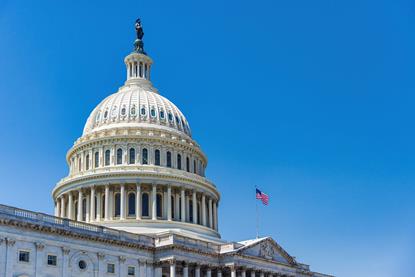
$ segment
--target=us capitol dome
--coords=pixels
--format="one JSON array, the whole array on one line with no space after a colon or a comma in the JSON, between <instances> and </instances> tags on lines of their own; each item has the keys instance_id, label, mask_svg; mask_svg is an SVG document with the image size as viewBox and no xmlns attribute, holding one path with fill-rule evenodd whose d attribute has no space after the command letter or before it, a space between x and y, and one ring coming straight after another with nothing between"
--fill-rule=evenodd
<instances>
[{"instance_id":1,"label":"us capitol dome","mask_svg":"<svg viewBox=\"0 0 415 277\"><path fill-rule=\"evenodd\" d=\"M105 226L136 233L151 234L171 230L192 235L219 238L218 227L218 208L220 195L215 185L205 177L205 169L207 165L207 158L196 141L192 139L190 126L186 118L176 105L163 96L153 85L150 79L153 60L144 52L142 43L135 45L135 50L123 59L126 66L126 81L118 91L102 100L91 113L85 125L82 136L74 142L74 146L67 152L67 161L69 168L69 175L58 183L53 191L53 197L56 204L55 215L62 217Z\"/></svg>"},{"instance_id":2,"label":"us capitol dome","mask_svg":"<svg viewBox=\"0 0 415 277\"><path fill-rule=\"evenodd\" d=\"M108 277L112 276L169 277L330 277L332 276L311 271L309 266L299 262L270 237L262 237L236 242L223 240L218 230L218 217L220 194L216 186L206 178L205 173L208 161L200 146L192 137L191 128L184 114L178 108L153 86L151 79L152 59L145 53L142 39L144 34L141 21L137 20L135 26L137 38L134 43L134 50L123 59L126 66L126 82L115 93L106 97L92 111L86 122L81 137L77 139L67 153L66 158L69 169L68 175L58 182L52 192L55 209L54 216L0 204L0 277Z\"/></svg>"}]
</instances>

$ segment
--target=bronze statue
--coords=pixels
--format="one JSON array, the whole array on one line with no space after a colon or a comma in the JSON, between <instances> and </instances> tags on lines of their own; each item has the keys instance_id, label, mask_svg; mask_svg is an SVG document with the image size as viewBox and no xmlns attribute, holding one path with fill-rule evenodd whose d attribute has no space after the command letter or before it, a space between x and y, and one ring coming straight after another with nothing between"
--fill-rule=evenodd
<instances>
[{"instance_id":1,"label":"bronze statue","mask_svg":"<svg viewBox=\"0 0 415 277\"><path fill-rule=\"evenodd\" d=\"M142 40L143 36L144 36L144 32L141 24L141 20L138 18L135 23L135 27L136 31L137 39Z\"/></svg>"}]
</instances>

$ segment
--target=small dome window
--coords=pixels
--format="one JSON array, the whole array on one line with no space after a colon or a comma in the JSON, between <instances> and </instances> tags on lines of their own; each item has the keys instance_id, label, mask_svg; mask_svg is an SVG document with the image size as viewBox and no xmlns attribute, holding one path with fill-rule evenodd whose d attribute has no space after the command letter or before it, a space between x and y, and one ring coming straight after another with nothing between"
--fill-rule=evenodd
<instances>
[{"instance_id":1,"label":"small dome window","mask_svg":"<svg viewBox=\"0 0 415 277\"><path fill-rule=\"evenodd\" d=\"M160 115L159 115L161 119L163 119L164 121L165 117L165 114L163 110L161 110L160 113Z\"/></svg>"},{"instance_id":2,"label":"small dome window","mask_svg":"<svg viewBox=\"0 0 415 277\"><path fill-rule=\"evenodd\" d=\"M96 122L99 122L101 116L101 112L99 110L97 114L96 115L96 119L95 117Z\"/></svg>"},{"instance_id":3,"label":"small dome window","mask_svg":"<svg viewBox=\"0 0 415 277\"><path fill-rule=\"evenodd\" d=\"M108 117L108 111L107 109L104 113L104 119L107 119Z\"/></svg>"},{"instance_id":4,"label":"small dome window","mask_svg":"<svg viewBox=\"0 0 415 277\"><path fill-rule=\"evenodd\" d=\"M143 105L140 111L141 115L144 116L146 115L146 110L144 106Z\"/></svg>"},{"instance_id":5,"label":"small dome window","mask_svg":"<svg viewBox=\"0 0 415 277\"><path fill-rule=\"evenodd\" d=\"M136 114L136 108L134 104L131 109L131 115L135 116Z\"/></svg>"},{"instance_id":6,"label":"small dome window","mask_svg":"<svg viewBox=\"0 0 415 277\"><path fill-rule=\"evenodd\" d=\"M150 111L151 117L156 117L156 112L154 107L152 107Z\"/></svg>"},{"instance_id":7,"label":"small dome window","mask_svg":"<svg viewBox=\"0 0 415 277\"><path fill-rule=\"evenodd\" d=\"M178 116L175 116L177 127L180 128L181 127L180 122L180 120Z\"/></svg>"},{"instance_id":8,"label":"small dome window","mask_svg":"<svg viewBox=\"0 0 415 277\"><path fill-rule=\"evenodd\" d=\"M121 115L124 116L126 115L126 108L124 105L121 110Z\"/></svg>"},{"instance_id":9,"label":"small dome window","mask_svg":"<svg viewBox=\"0 0 415 277\"><path fill-rule=\"evenodd\" d=\"M169 121L173 121L173 116L171 112L169 112L168 115L168 119Z\"/></svg>"}]
</instances>

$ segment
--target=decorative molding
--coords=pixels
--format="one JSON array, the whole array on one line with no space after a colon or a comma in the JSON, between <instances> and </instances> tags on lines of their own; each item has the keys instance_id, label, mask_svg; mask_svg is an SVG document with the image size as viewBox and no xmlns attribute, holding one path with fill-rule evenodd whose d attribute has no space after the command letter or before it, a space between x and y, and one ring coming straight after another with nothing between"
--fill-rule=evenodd
<instances>
[{"instance_id":1,"label":"decorative molding","mask_svg":"<svg viewBox=\"0 0 415 277\"><path fill-rule=\"evenodd\" d=\"M39 250L43 250L45 246L45 245L39 242L35 242L36 249Z\"/></svg>"}]
</instances>

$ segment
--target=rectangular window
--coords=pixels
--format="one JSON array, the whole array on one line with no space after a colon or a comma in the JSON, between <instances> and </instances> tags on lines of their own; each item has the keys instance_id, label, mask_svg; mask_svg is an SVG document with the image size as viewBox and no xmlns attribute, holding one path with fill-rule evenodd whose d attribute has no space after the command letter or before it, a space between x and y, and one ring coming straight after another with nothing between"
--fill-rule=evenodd
<instances>
[{"instance_id":1,"label":"rectangular window","mask_svg":"<svg viewBox=\"0 0 415 277\"><path fill-rule=\"evenodd\" d=\"M129 266L128 269L128 276L135 276L135 267L131 266Z\"/></svg>"},{"instance_id":2,"label":"rectangular window","mask_svg":"<svg viewBox=\"0 0 415 277\"><path fill-rule=\"evenodd\" d=\"M115 264L109 263L107 265L107 273L115 273Z\"/></svg>"},{"instance_id":3,"label":"rectangular window","mask_svg":"<svg viewBox=\"0 0 415 277\"><path fill-rule=\"evenodd\" d=\"M47 264L51 266L56 266L57 264L57 256L55 255L48 255L47 260Z\"/></svg>"},{"instance_id":4,"label":"rectangular window","mask_svg":"<svg viewBox=\"0 0 415 277\"><path fill-rule=\"evenodd\" d=\"M27 251L19 251L19 261L22 262L27 262L28 264L29 260L29 254L31 254Z\"/></svg>"}]
</instances>

